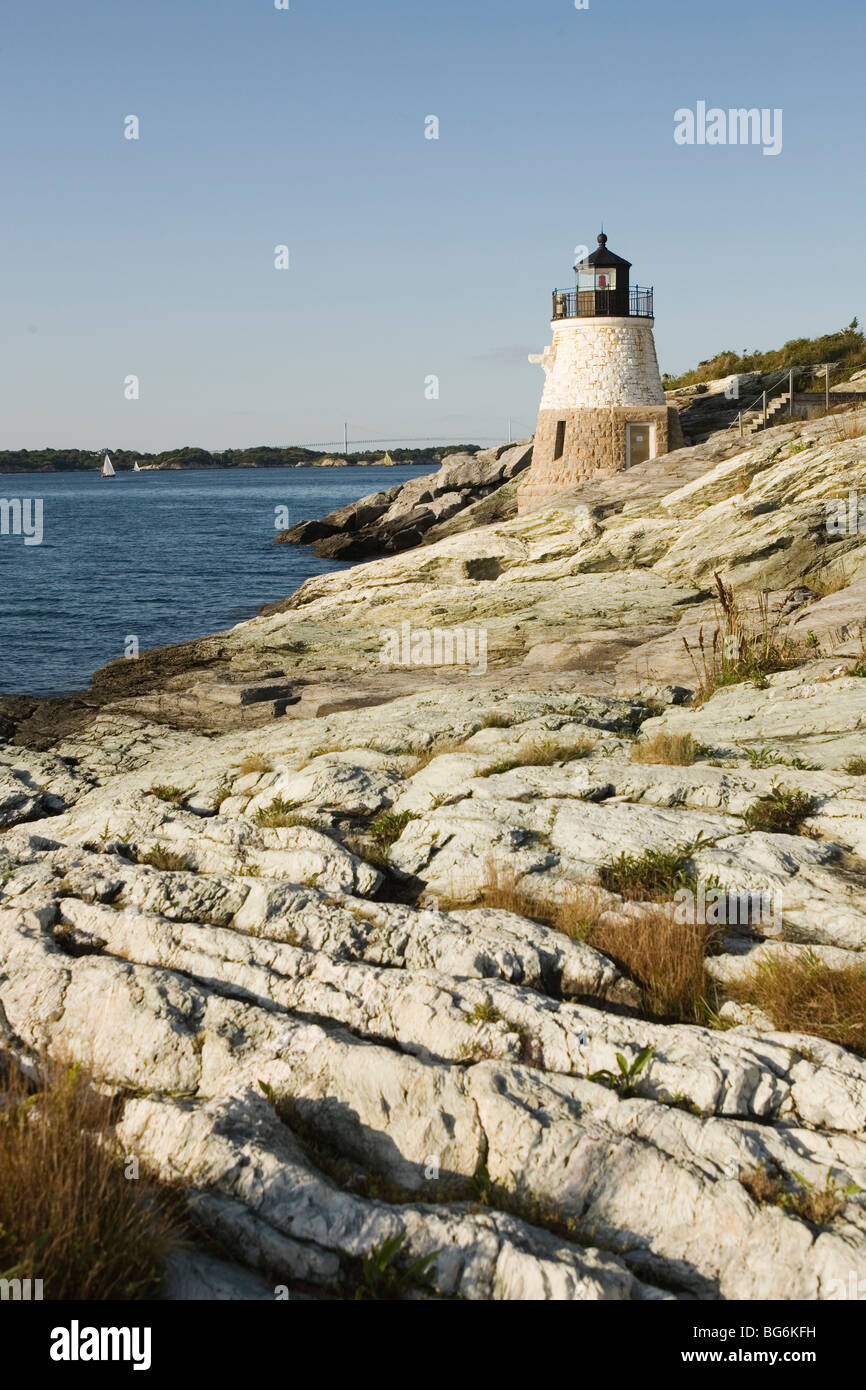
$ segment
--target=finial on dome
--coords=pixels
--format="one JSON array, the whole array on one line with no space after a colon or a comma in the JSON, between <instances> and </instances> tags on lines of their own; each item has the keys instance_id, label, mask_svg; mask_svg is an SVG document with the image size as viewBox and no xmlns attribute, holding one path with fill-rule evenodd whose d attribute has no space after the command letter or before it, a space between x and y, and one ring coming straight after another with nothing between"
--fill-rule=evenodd
<instances>
[{"instance_id":1,"label":"finial on dome","mask_svg":"<svg viewBox=\"0 0 866 1390\"><path fill-rule=\"evenodd\" d=\"M603 230L602 230L597 238L598 244L602 247L606 246L607 242L607 237Z\"/></svg>"}]
</instances>

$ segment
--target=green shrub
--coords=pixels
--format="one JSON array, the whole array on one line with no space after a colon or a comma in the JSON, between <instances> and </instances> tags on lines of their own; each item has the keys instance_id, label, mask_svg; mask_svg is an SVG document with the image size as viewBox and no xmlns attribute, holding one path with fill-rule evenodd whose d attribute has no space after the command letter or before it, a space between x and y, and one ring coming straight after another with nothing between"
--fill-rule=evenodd
<instances>
[{"instance_id":1,"label":"green shrub","mask_svg":"<svg viewBox=\"0 0 866 1390\"><path fill-rule=\"evenodd\" d=\"M748 829L779 833L798 833L804 820L813 813L816 805L815 799L799 789L774 785L769 793L760 797L746 810L743 819Z\"/></svg>"},{"instance_id":2,"label":"green shrub","mask_svg":"<svg viewBox=\"0 0 866 1390\"><path fill-rule=\"evenodd\" d=\"M675 846L669 850L649 849L637 857L623 852L616 860L600 867L600 879L603 887L624 897L650 901L669 897L679 888L696 888L695 873L688 868L691 858L704 841L701 836L694 843Z\"/></svg>"}]
</instances>

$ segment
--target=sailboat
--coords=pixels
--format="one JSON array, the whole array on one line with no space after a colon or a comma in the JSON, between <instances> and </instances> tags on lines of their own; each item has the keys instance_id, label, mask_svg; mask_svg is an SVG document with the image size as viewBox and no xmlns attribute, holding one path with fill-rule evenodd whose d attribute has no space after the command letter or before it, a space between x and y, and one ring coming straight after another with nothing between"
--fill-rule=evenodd
<instances>
[{"instance_id":1,"label":"sailboat","mask_svg":"<svg viewBox=\"0 0 866 1390\"><path fill-rule=\"evenodd\" d=\"M115 477L115 470L108 454L106 452L101 471L101 476L103 479Z\"/></svg>"},{"instance_id":2,"label":"sailboat","mask_svg":"<svg viewBox=\"0 0 866 1390\"><path fill-rule=\"evenodd\" d=\"M133 467L132 471L137 472L141 471L138 461L135 461Z\"/></svg>"}]
</instances>

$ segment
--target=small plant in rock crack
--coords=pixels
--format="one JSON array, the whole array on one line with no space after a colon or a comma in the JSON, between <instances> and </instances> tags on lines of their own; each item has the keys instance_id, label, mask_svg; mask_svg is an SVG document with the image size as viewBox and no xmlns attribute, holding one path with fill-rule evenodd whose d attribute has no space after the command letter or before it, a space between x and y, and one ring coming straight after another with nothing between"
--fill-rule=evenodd
<instances>
[{"instance_id":1,"label":"small plant in rock crack","mask_svg":"<svg viewBox=\"0 0 866 1390\"><path fill-rule=\"evenodd\" d=\"M213 792L214 803L217 807L226 799L230 796L234 779L228 776L224 776L217 784Z\"/></svg>"},{"instance_id":2,"label":"small plant in rock crack","mask_svg":"<svg viewBox=\"0 0 866 1390\"><path fill-rule=\"evenodd\" d=\"M186 857L169 850L160 844L156 844L152 849L138 856L138 864L147 865L163 871L187 871L190 867L190 862Z\"/></svg>"},{"instance_id":3,"label":"small plant in rock crack","mask_svg":"<svg viewBox=\"0 0 866 1390\"><path fill-rule=\"evenodd\" d=\"M470 1021L476 1024L485 1023L493 1023L501 1021L502 1016L491 1001L487 1000L475 1005L470 1016Z\"/></svg>"},{"instance_id":4,"label":"small plant in rock crack","mask_svg":"<svg viewBox=\"0 0 866 1390\"><path fill-rule=\"evenodd\" d=\"M395 1235L362 1258L354 1295L354 1300L400 1300L409 1293L430 1287L431 1267L439 1254L438 1250L407 1263L399 1262L406 1240L406 1235Z\"/></svg>"},{"instance_id":5,"label":"small plant in rock crack","mask_svg":"<svg viewBox=\"0 0 866 1390\"><path fill-rule=\"evenodd\" d=\"M774 766L789 766L799 770L815 770L814 765L807 762L798 756L786 757L779 751L766 747L762 747L758 749L744 749L744 754L753 768L758 769L764 769Z\"/></svg>"},{"instance_id":6,"label":"small plant in rock crack","mask_svg":"<svg viewBox=\"0 0 866 1390\"><path fill-rule=\"evenodd\" d=\"M792 1191L787 1188L782 1174L774 1164L739 1170L739 1181L757 1204L774 1205L815 1226L829 1225L842 1211L848 1198L859 1194L864 1190L852 1181L841 1185L829 1171L823 1186L811 1182L798 1172L792 1173L800 1187Z\"/></svg>"},{"instance_id":7,"label":"small plant in rock crack","mask_svg":"<svg viewBox=\"0 0 866 1390\"><path fill-rule=\"evenodd\" d=\"M370 824L367 833L375 848L381 853L385 853L399 838L407 824L411 821L419 818L416 812L408 811L396 812L387 810L379 813Z\"/></svg>"},{"instance_id":8,"label":"small plant in rock crack","mask_svg":"<svg viewBox=\"0 0 866 1390\"><path fill-rule=\"evenodd\" d=\"M705 842L702 834L693 843L675 846L670 850L649 849L639 856L623 853L615 860L599 868L601 884L607 890L625 897L650 900L668 897L676 888L695 888L695 876L688 866L693 855Z\"/></svg>"},{"instance_id":9,"label":"small plant in rock crack","mask_svg":"<svg viewBox=\"0 0 866 1390\"><path fill-rule=\"evenodd\" d=\"M774 833L799 833L803 822L816 808L816 799L797 788L789 788L774 784L769 793L758 798L744 813L743 820L748 830L759 830Z\"/></svg>"},{"instance_id":10,"label":"small plant in rock crack","mask_svg":"<svg viewBox=\"0 0 866 1390\"><path fill-rule=\"evenodd\" d=\"M847 774L855 776L866 776L866 757L857 756L853 756L848 759L844 765L844 770Z\"/></svg>"},{"instance_id":11,"label":"small plant in rock crack","mask_svg":"<svg viewBox=\"0 0 866 1390\"><path fill-rule=\"evenodd\" d=\"M311 822L297 810L297 804L289 801L282 797L278 797L266 807L260 807L253 817L255 824L261 828L283 828L301 826L309 828Z\"/></svg>"},{"instance_id":12,"label":"small plant in rock crack","mask_svg":"<svg viewBox=\"0 0 866 1390\"><path fill-rule=\"evenodd\" d=\"M172 803L178 805L182 805L189 794L188 790L171 785L161 784L157 784L149 787L149 793L162 801Z\"/></svg>"},{"instance_id":13,"label":"small plant in rock crack","mask_svg":"<svg viewBox=\"0 0 866 1390\"><path fill-rule=\"evenodd\" d=\"M638 1078L649 1062L654 1052L653 1047L644 1047L629 1063L622 1053L616 1052L617 1072L605 1068L589 1074L586 1079L596 1082L616 1091L624 1099L634 1095Z\"/></svg>"},{"instance_id":14,"label":"small plant in rock crack","mask_svg":"<svg viewBox=\"0 0 866 1390\"><path fill-rule=\"evenodd\" d=\"M856 1182L839 1183L831 1173L827 1174L824 1185L813 1184L794 1169L793 1174L802 1189L797 1192L784 1194L779 1204L815 1225L826 1225L841 1213L848 1198L862 1193L863 1189Z\"/></svg>"},{"instance_id":15,"label":"small plant in rock crack","mask_svg":"<svg viewBox=\"0 0 866 1390\"><path fill-rule=\"evenodd\" d=\"M719 688L749 680L761 688L766 687L766 675L793 667L808 654L802 639L794 637L784 623L784 604L773 612L768 594L762 592L755 612L751 612L719 575L714 575L717 592L715 628L710 639L705 641L703 627L699 629L697 642L694 646L683 636L683 645L694 667L698 682L695 704L700 705Z\"/></svg>"},{"instance_id":16,"label":"small plant in rock crack","mask_svg":"<svg viewBox=\"0 0 866 1390\"><path fill-rule=\"evenodd\" d=\"M492 1183L488 1168L482 1161L478 1165L470 1180L470 1184L476 1201L482 1205L488 1205L491 1199Z\"/></svg>"},{"instance_id":17,"label":"small plant in rock crack","mask_svg":"<svg viewBox=\"0 0 866 1390\"><path fill-rule=\"evenodd\" d=\"M274 1088L266 1081L259 1079L258 1084L265 1097L274 1109L277 1110L278 1099Z\"/></svg>"}]
</instances>

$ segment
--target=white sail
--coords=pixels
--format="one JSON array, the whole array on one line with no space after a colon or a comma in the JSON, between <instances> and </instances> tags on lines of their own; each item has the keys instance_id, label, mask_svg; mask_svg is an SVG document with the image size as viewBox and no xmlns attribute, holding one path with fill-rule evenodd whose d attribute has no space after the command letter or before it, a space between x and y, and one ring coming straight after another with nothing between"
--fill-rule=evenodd
<instances>
[{"instance_id":1,"label":"white sail","mask_svg":"<svg viewBox=\"0 0 866 1390\"><path fill-rule=\"evenodd\" d=\"M111 477L115 476L115 470L108 454L106 453L104 458L104 462L101 471L102 477Z\"/></svg>"},{"instance_id":2,"label":"white sail","mask_svg":"<svg viewBox=\"0 0 866 1390\"><path fill-rule=\"evenodd\" d=\"M136 461L133 466L133 471L137 472L142 471L139 466L138 462Z\"/></svg>"}]
</instances>

